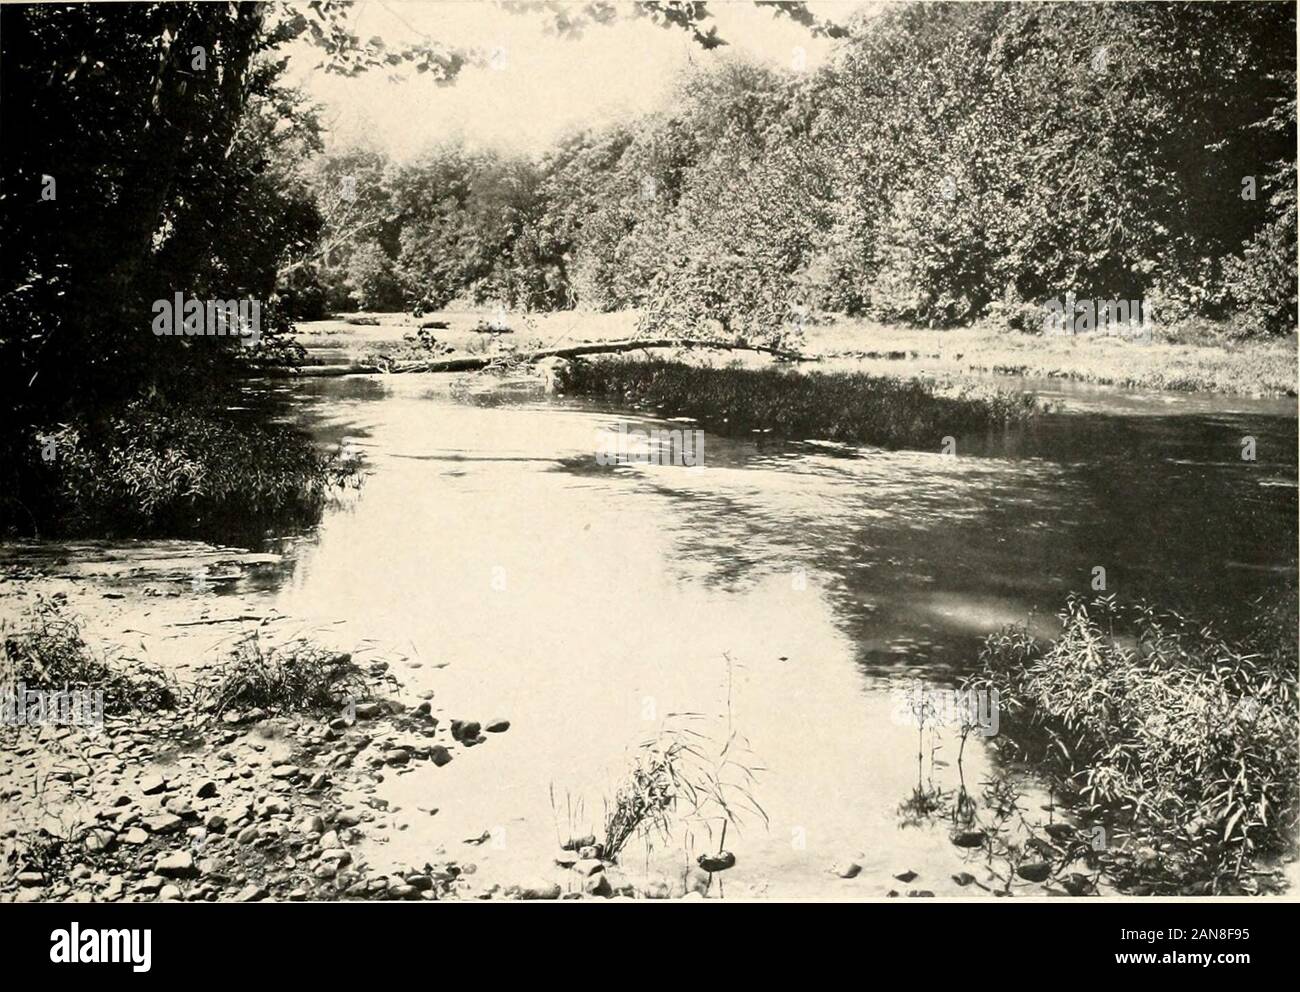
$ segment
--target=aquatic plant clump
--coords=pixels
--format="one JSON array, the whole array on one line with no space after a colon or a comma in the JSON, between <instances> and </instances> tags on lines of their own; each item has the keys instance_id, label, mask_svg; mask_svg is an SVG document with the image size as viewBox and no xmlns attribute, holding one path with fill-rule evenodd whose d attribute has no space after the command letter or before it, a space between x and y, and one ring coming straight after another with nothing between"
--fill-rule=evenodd
<instances>
[{"instance_id":1,"label":"aquatic plant clump","mask_svg":"<svg viewBox=\"0 0 1300 992\"><path fill-rule=\"evenodd\" d=\"M896 448L941 449L944 438L999 429L1027 422L1044 410L1033 394L978 383L936 382L852 373L804 373L777 367L761 369L703 367L667 360L632 361L615 359L576 360L561 371L557 384L564 392L618 401L653 409L663 416L690 416L718 432L743 434L758 430L793 439L813 439Z\"/></svg>"},{"instance_id":2,"label":"aquatic plant clump","mask_svg":"<svg viewBox=\"0 0 1300 992\"><path fill-rule=\"evenodd\" d=\"M1250 638L1234 641L1179 615L1145 605L1121 606L1111 596L1089 602L1071 597L1061 614L1061 634L1049 644L1036 641L1023 627L1008 628L988 638L982 650L980 682L1000 689L1003 710L1001 745L1048 773L1081 816L1105 829L1110 840L1102 860L1118 885L1170 892L1237 893L1253 890L1250 874L1260 858L1283 851L1292 840L1300 811L1297 694L1295 594L1293 589L1275 605L1260 604Z\"/></svg>"},{"instance_id":3,"label":"aquatic plant clump","mask_svg":"<svg viewBox=\"0 0 1300 992\"><path fill-rule=\"evenodd\" d=\"M318 451L303 434L234 414L212 414L180 406L133 403L111 416L93 422L82 420L35 432L24 447L0 522L12 530L33 531L43 536L88 533L122 535L255 531L271 522L308 523L317 518L332 487L345 481L353 469Z\"/></svg>"}]
</instances>

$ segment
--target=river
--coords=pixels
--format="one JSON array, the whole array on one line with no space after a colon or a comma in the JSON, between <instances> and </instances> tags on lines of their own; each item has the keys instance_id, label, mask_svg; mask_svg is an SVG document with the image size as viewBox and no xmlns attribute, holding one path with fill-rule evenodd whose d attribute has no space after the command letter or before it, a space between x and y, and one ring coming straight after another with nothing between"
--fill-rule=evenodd
<instances>
[{"instance_id":1,"label":"river","mask_svg":"<svg viewBox=\"0 0 1300 992\"><path fill-rule=\"evenodd\" d=\"M310 533L268 538L281 563L215 587L262 612L277 610L325 642L389 661L412 701L429 693L440 720L508 718L511 728L440 768L426 762L386 777L374 794L388 803L392 829L369 832L365 855L374 866L418 865L444 856L474 863L482 887L544 873L564 837L602 832L604 814L641 744L671 728L691 733L706 757L731 740L720 774L737 815L725 841L739 863L725 875L727 897L828 898L930 892L942 897L985 893L952 877L964 872L997 887L949 837L950 826L902 810L918 783L951 791L958 783L956 733L917 734L896 695L914 679L941 689L972 667L983 635L1021 621L1047 637L1069 592L1091 593L1101 567L1107 592L1242 624L1249 600L1295 575L1297 538L1297 401L1138 392L1049 381L1024 383L1058 408L1025 431L990 437L956 437L956 455L705 435L702 466L598 464L601 432L691 426L548 393L534 384L417 375L273 381L283 415L332 449L345 441L362 456L365 484L333 504ZM670 876L720 840L716 805L651 844L632 840L623 862ZM975 794L996 760L979 733L967 742L960 771ZM1025 790L1020 804L1031 822L1062 816L1032 779L1006 768ZM95 543L46 549L66 567L115 550ZM160 662L194 653L192 640L160 638L147 649ZM184 543L159 551L169 568L193 551ZM851 879L830 870L851 863L862 869Z\"/></svg>"},{"instance_id":2,"label":"river","mask_svg":"<svg viewBox=\"0 0 1300 992\"><path fill-rule=\"evenodd\" d=\"M729 895L815 897L923 888L939 895L969 894L950 879L966 865L941 824L908 824L898 809L918 781L918 730L898 718L895 690L910 677L943 686L973 663L982 635L1020 620L1049 635L1066 594L1090 591L1100 565L1108 592L1205 614L1242 618L1246 601L1296 571L1296 402L1126 391L1053 382L1026 383L1060 408L1026 434L957 440L957 453L831 449L822 445L706 436L703 467L597 464L599 431L684 426L519 387L458 392L445 378L392 377L313 380L287 387L296 419L327 445L351 438L369 473L361 493L329 511L314 533L286 544L288 568L261 593L284 613L335 626L332 636L392 646L408 689L433 691L445 717L509 718L511 730L442 769L430 766L384 783L379 793L409 812L437 808L371 856L415 863L431 843L472 853L481 873L504 881L547 859L559 836L595 831L637 745L668 725L688 723L714 740L736 737L724 780L739 782L753 769L750 793L768 819L750 812L727 835L741 865L729 875ZM718 842L700 822L647 856L664 868ZM926 742L922 776L953 787L956 739L949 733L934 756ZM968 786L986 777L990 755L976 736L963 762ZM846 881L827 869L850 859L864 870ZM1047 799L1031 790L1026 804L1039 819ZM486 832L491 839L474 849L459 845ZM910 886L891 876L917 872ZM1241 457L1252 437L1255 459Z\"/></svg>"}]
</instances>

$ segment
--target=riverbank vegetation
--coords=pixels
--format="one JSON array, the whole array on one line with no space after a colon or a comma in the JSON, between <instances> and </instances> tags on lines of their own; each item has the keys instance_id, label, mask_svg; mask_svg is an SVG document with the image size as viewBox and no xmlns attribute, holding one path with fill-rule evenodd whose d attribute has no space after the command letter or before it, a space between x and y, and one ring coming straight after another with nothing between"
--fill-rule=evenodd
<instances>
[{"instance_id":1,"label":"riverbank vegetation","mask_svg":"<svg viewBox=\"0 0 1300 992\"><path fill-rule=\"evenodd\" d=\"M795 440L815 439L850 444L940 451L944 438L985 432L1028 421L1042 408L1032 395L982 384L952 382L947 383L850 373L798 372L781 368L749 369L731 367L717 368L664 360L576 359L558 373L556 384L561 391L624 403L670 417L686 416L719 433L745 436L755 431Z\"/></svg>"},{"instance_id":2,"label":"riverbank vegetation","mask_svg":"<svg viewBox=\"0 0 1300 992\"><path fill-rule=\"evenodd\" d=\"M1060 615L1061 633L1048 644L1033 639L1023 627L1009 628L987 639L971 687L999 691L1003 715L996 747L1048 777L1055 791L1088 828L1101 828L1097 857L1108 877L1122 890L1135 893L1236 894L1257 892L1269 858L1291 849L1300 817L1295 589L1292 585L1258 606L1249 634L1231 638L1175 613L1144 605L1121 606L1113 597L1069 600Z\"/></svg>"},{"instance_id":3,"label":"riverbank vegetation","mask_svg":"<svg viewBox=\"0 0 1300 992\"><path fill-rule=\"evenodd\" d=\"M1007 333L985 322L966 328L937 331L842 319L807 331L807 351L847 360L888 361L901 371L913 368L968 374L986 374L1059 379L1150 390L1219 393L1253 396L1295 395L1296 388L1296 341L1294 336L1241 339L1225 337L1221 325L1200 322L1158 330L1149 343L1111 336L1035 336Z\"/></svg>"},{"instance_id":4,"label":"riverbank vegetation","mask_svg":"<svg viewBox=\"0 0 1300 992\"><path fill-rule=\"evenodd\" d=\"M11 625L0 625L0 634L3 638L3 654L0 658L0 685L8 692L18 692L17 687L50 691L81 690L103 693L103 712L113 716L174 709L180 696L177 683L159 668L139 661L127 662L92 647L83 636L80 621L55 600L39 599L27 614Z\"/></svg>"},{"instance_id":5,"label":"riverbank vegetation","mask_svg":"<svg viewBox=\"0 0 1300 992\"><path fill-rule=\"evenodd\" d=\"M299 433L273 425L247 411L208 412L188 405L134 402L113 413L32 430L12 452L3 472L4 496L0 498L0 526L42 536L217 535L259 537L268 525L300 526L316 520L332 489L355 479L355 466L317 449Z\"/></svg>"},{"instance_id":6,"label":"riverbank vegetation","mask_svg":"<svg viewBox=\"0 0 1300 992\"><path fill-rule=\"evenodd\" d=\"M683 76L668 109L607 127L570 133L539 156L515 156L448 143L401 164L372 149L326 149L320 114L287 80L287 45L316 49L321 71L349 75L379 69L445 85L489 56L448 39L397 46L351 32L352 6L330 0L301 8L257 4L7 5L0 14L1 126L33 139L5 145L0 224L14 249L0 276L0 381L8 407L1 450L8 465L29 466L39 430L76 423L74 449L94 433L99 453L61 475L134 458L129 436L109 445L102 425L130 423L144 409L190 411L166 429L178 437L202 415L223 422L243 377L302 359L291 338L295 320L349 307L425 310L457 301L512 310L638 311L639 329L652 335L791 346L828 314L931 329L985 322L1037 342L1043 307L1055 299L1145 300L1159 325L1195 318L1215 322L1233 340L1293 333L1296 303L1294 10L1283 3L897 4L833 25L796 3L768 7L837 44L828 61L812 70L723 55L706 5L633 4L596 13L525 4L514 9L575 38L625 16L686 32L712 54ZM225 463L252 449L268 456L248 474L278 476L261 489L217 484L200 495L210 515L219 499L310 507L322 477L297 443L241 425ZM257 336L154 334L156 304L175 298L261 301ZM94 477L41 493L29 479L0 521L7 531L40 529L40 508L98 490ZM158 510L117 517L119 528L169 529L190 519L167 511L164 492ZM184 473L219 480L226 467L200 462L216 449L195 445ZM71 510L89 529L113 514L80 501ZM140 471L166 489L168 465ZM1171 374L1175 388L1206 382Z\"/></svg>"}]
</instances>

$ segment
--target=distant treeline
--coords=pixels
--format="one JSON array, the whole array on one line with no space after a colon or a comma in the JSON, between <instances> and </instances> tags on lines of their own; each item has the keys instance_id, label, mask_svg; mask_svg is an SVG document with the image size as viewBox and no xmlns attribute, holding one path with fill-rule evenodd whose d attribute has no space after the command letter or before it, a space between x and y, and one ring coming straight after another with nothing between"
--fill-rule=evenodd
<instances>
[{"instance_id":1,"label":"distant treeline","mask_svg":"<svg viewBox=\"0 0 1300 992\"><path fill-rule=\"evenodd\" d=\"M31 447L26 427L152 397L217 406L211 390L237 391L248 363L293 357L293 320L348 307L430 309L457 300L515 308L637 308L656 335L717 333L773 344L822 311L941 327L989 318L1017 328L1037 324L1045 300L1143 300L1162 323L1202 315L1246 335L1293 329L1296 297L1295 8L1289 3L900 4L832 30L797 5L770 8L836 40L834 57L814 71L745 62L705 29L706 5L629 4L624 12L689 35L710 51L660 114L568 138L532 159L443 147L401 166L364 150L326 157L318 108L285 81L289 44L314 45L326 73L411 70L411 78L449 83L475 56L443 38L399 48L351 33L352 6L325 0L307 6L162 2L0 5L0 227L6 240L0 277L0 389L10 409L5 443ZM155 304L181 293L200 300L260 300L261 334L256 348L230 337L160 337L151 332ZM596 24L574 46L600 44Z\"/></svg>"},{"instance_id":2,"label":"distant treeline","mask_svg":"<svg viewBox=\"0 0 1300 992\"><path fill-rule=\"evenodd\" d=\"M1163 323L1194 317L1224 320L1241 336L1290 332L1296 311L1296 146L1295 7L1285 3L935 4L894 7L854 24L831 61L813 73L725 58L684 76L669 109L629 124L569 136L537 158L511 157L446 145L402 166L373 151L355 150L315 160L304 173L324 222L321 240L285 273L295 312L304 316L342 309L435 309L457 302L543 310L641 308L653 331L714 331L773 342L825 310L939 327L987 319L1028 330L1040 327L1043 301L1066 297L1143 299Z\"/></svg>"}]
</instances>

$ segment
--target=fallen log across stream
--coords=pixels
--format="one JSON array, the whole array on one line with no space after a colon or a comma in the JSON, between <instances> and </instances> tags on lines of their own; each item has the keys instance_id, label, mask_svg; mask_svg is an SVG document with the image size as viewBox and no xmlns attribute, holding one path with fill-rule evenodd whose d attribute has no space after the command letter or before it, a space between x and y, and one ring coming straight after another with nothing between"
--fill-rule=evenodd
<instances>
[{"instance_id":1,"label":"fallen log across stream","mask_svg":"<svg viewBox=\"0 0 1300 992\"><path fill-rule=\"evenodd\" d=\"M384 366L360 363L341 365L304 366L298 371L287 369L267 369L269 375L300 377L332 377L348 375L458 372L481 370L504 358L517 358L534 361L550 358L572 358L592 354L620 353L648 349L681 347L748 351L768 354L783 360L806 362L820 361L818 357L766 346L709 341L705 340L663 338L659 339L626 340L539 349L529 353L507 352L484 356L467 356L435 360L395 362Z\"/></svg>"}]
</instances>

